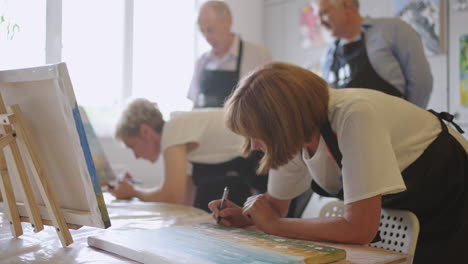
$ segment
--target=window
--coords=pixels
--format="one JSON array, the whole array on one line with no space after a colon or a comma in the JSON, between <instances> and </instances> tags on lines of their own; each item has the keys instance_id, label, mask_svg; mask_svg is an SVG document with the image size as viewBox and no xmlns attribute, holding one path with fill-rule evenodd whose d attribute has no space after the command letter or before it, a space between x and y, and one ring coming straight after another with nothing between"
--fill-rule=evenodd
<instances>
[{"instance_id":1,"label":"window","mask_svg":"<svg viewBox=\"0 0 468 264\"><path fill-rule=\"evenodd\" d=\"M175 110L191 110L192 104L187 98L187 93L192 76L194 64L194 47L196 24L195 25L196 10L194 1L190 2L185 0L174 1L135 0L134 13L133 72L133 97L145 97L158 103L166 118L169 118L168 113Z\"/></svg>"},{"instance_id":2,"label":"window","mask_svg":"<svg viewBox=\"0 0 468 264\"><path fill-rule=\"evenodd\" d=\"M186 97L193 70L194 58L194 39L195 29L194 18L196 10L194 1L166 1L140 0L136 1L116 0L85 1L63 0L63 61L67 62L78 103L85 107L98 133L106 135L112 134L123 105L132 98L143 97L157 102L166 119L169 118L169 113L176 110L189 110L192 104Z\"/></svg>"},{"instance_id":3,"label":"window","mask_svg":"<svg viewBox=\"0 0 468 264\"><path fill-rule=\"evenodd\" d=\"M44 64L45 60L45 52L46 22L45 18L46 10L46 0L31 1L27 0L0 0L0 15L2 18L0 25L0 70L30 67ZM28 8L23 7L28 6Z\"/></svg>"},{"instance_id":4,"label":"window","mask_svg":"<svg viewBox=\"0 0 468 264\"><path fill-rule=\"evenodd\" d=\"M101 135L111 135L121 109L123 90L123 81L126 75L123 68L124 48L124 21L125 15L124 0L102 0L98 1L86 0L79 1L69 0L62 0L62 59L67 65L78 104L82 105L86 109L91 120L95 126L96 131Z\"/></svg>"},{"instance_id":5,"label":"window","mask_svg":"<svg viewBox=\"0 0 468 264\"><path fill-rule=\"evenodd\" d=\"M35 0L0 0L0 15L19 25L20 29L11 40L6 38L5 23L0 23L0 70L33 66L62 61L67 63L77 102L85 108L99 136L112 135L123 105L133 98L144 97L157 102L166 119L170 118L169 113L176 110L190 110L192 105L186 97L192 75L195 58L196 10L196 0L161 1L147 0Z\"/></svg>"}]
</instances>

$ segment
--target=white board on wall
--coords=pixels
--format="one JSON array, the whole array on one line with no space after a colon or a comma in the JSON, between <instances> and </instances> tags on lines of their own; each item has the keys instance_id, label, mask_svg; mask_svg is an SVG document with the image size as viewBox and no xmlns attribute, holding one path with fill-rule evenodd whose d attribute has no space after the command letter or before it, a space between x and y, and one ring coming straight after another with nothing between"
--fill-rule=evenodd
<instances>
[{"instance_id":1,"label":"white board on wall","mask_svg":"<svg viewBox=\"0 0 468 264\"><path fill-rule=\"evenodd\" d=\"M453 6L449 6L449 24L450 28L449 33L449 56L448 61L449 69L450 105L449 109L451 113L456 114L456 118L455 120L465 131L465 137L468 138L468 105L464 105L460 99L461 93L461 82L462 74L461 76L460 57L461 49L460 40L461 36L465 36L468 35L468 28L467 24L468 18L468 10L462 11L456 10ZM450 4L455 4L453 0Z\"/></svg>"}]
</instances>

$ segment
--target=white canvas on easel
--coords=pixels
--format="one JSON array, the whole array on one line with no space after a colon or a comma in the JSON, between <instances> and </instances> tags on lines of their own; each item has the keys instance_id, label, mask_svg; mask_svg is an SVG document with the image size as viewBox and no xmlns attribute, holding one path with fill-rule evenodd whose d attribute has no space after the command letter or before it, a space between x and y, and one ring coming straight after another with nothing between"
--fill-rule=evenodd
<instances>
[{"instance_id":1,"label":"white canvas on easel","mask_svg":"<svg viewBox=\"0 0 468 264\"><path fill-rule=\"evenodd\" d=\"M19 105L30 130L33 140L37 147L54 192L67 224L91 226L105 228L110 226L110 222L96 175L94 165L69 76L65 63L60 63L38 67L4 71L0 71L0 91L6 106ZM7 150L5 154L21 216L27 216L18 187L17 176L14 164L11 153ZM33 189L43 219L50 220L50 216L38 191ZM20 151L24 153L25 149L20 147ZM28 176L32 172L28 170Z\"/></svg>"}]
</instances>

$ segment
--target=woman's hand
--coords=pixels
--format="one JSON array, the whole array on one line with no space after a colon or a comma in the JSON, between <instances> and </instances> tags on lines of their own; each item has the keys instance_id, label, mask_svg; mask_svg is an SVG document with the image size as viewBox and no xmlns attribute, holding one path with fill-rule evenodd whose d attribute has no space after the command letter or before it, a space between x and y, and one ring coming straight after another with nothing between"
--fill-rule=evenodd
<instances>
[{"instance_id":1,"label":"woman's hand","mask_svg":"<svg viewBox=\"0 0 468 264\"><path fill-rule=\"evenodd\" d=\"M135 188L133 184L131 183L129 178L125 178L117 181L115 185L111 184L109 184L107 189L109 193L110 193L118 199L129 199L135 197Z\"/></svg>"},{"instance_id":2,"label":"woman's hand","mask_svg":"<svg viewBox=\"0 0 468 264\"><path fill-rule=\"evenodd\" d=\"M224 205L224 209L220 210L221 200L214 200L209 203L208 206L213 213L212 217L216 220L218 219L218 215L221 219L219 223L226 226L235 227L243 227L254 224L247 216L243 215L241 207L235 204L228 200L225 201Z\"/></svg>"},{"instance_id":3,"label":"woman's hand","mask_svg":"<svg viewBox=\"0 0 468 264\"><path fill-rule=\"evenodd\" d=\"M250 218L257 228L264 232L269 233L271 227L273 228L274 223L281 218L280 213L273 209L273 207L268 199L266 194L259 194L261 195L252 196L248 198L244 204L243 213L246 217Z\"/></svg>"}]
</instances>

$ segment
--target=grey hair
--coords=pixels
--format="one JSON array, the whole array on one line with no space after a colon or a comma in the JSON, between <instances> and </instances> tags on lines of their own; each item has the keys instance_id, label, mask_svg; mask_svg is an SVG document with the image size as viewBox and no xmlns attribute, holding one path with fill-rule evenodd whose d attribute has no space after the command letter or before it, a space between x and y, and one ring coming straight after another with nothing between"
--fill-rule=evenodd
<instances>
[{"instance_id":1,"label":"grey hair","mask_svg":"<svg viewBox=\"0 0 468 264\"><path fill-rule=\"evenodd\" d=\"M204 8L208 7L212 9L215 13L216 15L219 19L223 19L227 17L231 17L231 12L229 6L223 1L207 1L202 5L201 9Z\"/></svg>"},{"instance_id":2,"label":"grey hair","mask_svg":"<svg viewBox=\"0 0 468 264\"><path fill-rule=\"evenodd\" d=\"M139 98L131 102L123 112L121 117L118 123L115 134L116 139L121 140L127 137L135 137L140 135L140 125L144 123L148 125L153 128L156 132L161 133L163 126L165 122L160 111L155 103L151 102L147 99Z\"/></svg>"}]
</instances>

